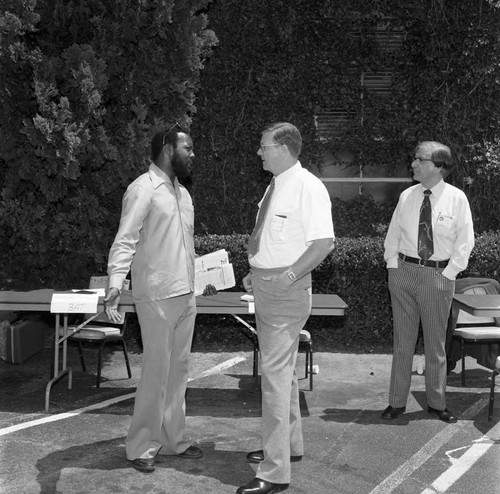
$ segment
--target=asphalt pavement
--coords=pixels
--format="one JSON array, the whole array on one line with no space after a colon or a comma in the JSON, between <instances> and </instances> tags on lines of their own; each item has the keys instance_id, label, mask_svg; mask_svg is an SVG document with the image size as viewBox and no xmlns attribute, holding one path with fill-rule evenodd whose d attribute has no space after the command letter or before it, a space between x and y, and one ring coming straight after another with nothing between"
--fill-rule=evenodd
<instances>
[{"instance_id":1,"label":"asphalt pavement","mask_svg":"<svg viewBox=\"0 0 500 494\"><path fill-rule=\"evenodd\" d=\"M76 350L69 349L69 363L74 370L71 390L65 377L52 389L49 413L44 411L45 389L50 373L51 348L49 343L45 349L22 364L9 364L0 360L1 399L0 404L0 493L48 494L125 493L138 494L231 493L254 477L255 467L245 461L247 451L260 449L260 393L258 384L252 376L252 354L249 347L238 352L192 353L190 361L190 378L187 396L187 437L204 451L202 460L166 458L158 462L154 473L144 474L131 469L125 458L125 439L133 408L133 396L140 373L141 354L138 348L130 348L133 378L127 379L122 353L118 350L107 354L103 368L104 381L98 390L95 386L95 358L89 353L89 375L81 371ZM287 492L291 494L366 494L429 494L438 492L498 494L500 490L500 399L498 392L492 422L487 421L487 407L491 372L467 358L468 377L467 388L460 385L459 367L449 375L447 395L448 407L461 419L455 424L447 425L427 413L424 388L425 372L416 356L411 392L405 414L393 421L381 420L380 413L386 407L391 355L373 354L315 353L314 357L320 371L314 377L314 389L309 391L309 380L301 379L301 404L305 442L305 455L302 461L292 464L292 481ZM304 354L299 354L297 373L304 378Z\"/></svg>"}]
</instances>

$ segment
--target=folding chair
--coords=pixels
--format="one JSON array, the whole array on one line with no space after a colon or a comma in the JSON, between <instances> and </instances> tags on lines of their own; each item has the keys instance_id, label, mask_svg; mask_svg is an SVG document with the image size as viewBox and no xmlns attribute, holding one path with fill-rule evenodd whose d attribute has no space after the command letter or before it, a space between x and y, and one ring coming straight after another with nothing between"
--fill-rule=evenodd
<instances>
[{"instance_id":1,"label":"folding chair","mask_svg":"<svg viewBox=\"0 0 500 494\"><path fill-rule=\"evenodd\" d=\"M465 358L466 354L465 344L477 344L500 343L500 328L493 317L475 317L461 310L459 312L456 326L453 332L453 337L460 342L460 354L462 363L461 382L463 387L466 383ZM462 293L467 294L486 294L487 292L484 286L477 285L466 288Z\"/></svg>"},{"instance_id":2,"label":"folding chair","mask_svg":"<svg viewBox=\"0 0 500 494\"><path fill-rule=\"evenodd\" d=\"M495 380L496 376L500 373L500 357L497 357L495 368L492 372L491 381L490 393L489 402L488 417L488 421L492 421L493 410L494 400L495 384Z\"/></svg>"},{"instance_id":3,"label":"folding chair","mask_svg":"<svg viewBox=\"0 0 500 494\"><path fill-rule=\"evenodd\" d=\"M306 353L305 369L305 379L309 378L309 389L313 391L313 357L312 338L310 333L305 330L301 330L299 338L299 351L302 351ZM240 317L232 313L233 318L235 319L243 325L249 330L249 334L245 333L253 343L253 377L258 378L258 369L259 347L256 329L251 325Z\"/></svg>"},{"instance_id":4,"label":"folding chair","mask_svg":"<svg viewBox=\"0 0 500 494\"><path fill-rule=\"evenodd\" d=\"M110 343L117 343L122 346L128 375L128 379L132 377L125 339L125 335L127 319L127 314L121 314L122 318L122 322L117 324L107 318L106 314L101 314L89 324L85 326L79 331L68 338L68 340L78 343L79 354L83 372L86 372L86 368L83 349L83 343L86 347L96 347L98 350L98 357L96 383L96 388L100 387L103 352L106 345ZM107 288L108 284L108 276L95 276L90 278L89 289ZM123 289L129 289L130 280L125 280ZM70 331L75 329L77 325L68 327ZM85 318L92 316L86 314Z\"/></svg>"}]
</instances>

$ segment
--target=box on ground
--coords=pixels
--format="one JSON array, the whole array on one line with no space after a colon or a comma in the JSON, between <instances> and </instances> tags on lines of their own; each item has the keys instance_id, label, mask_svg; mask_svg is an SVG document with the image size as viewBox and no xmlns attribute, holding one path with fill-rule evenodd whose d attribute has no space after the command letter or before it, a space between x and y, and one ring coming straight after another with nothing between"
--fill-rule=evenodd
<instances>
[{"instance_id":1,"label":"box on ground","mask_svg":"<svg viewBox=\"0 0 500 494\"><path fill-rule=\"evenodd\" d=\"M9 363L16 364L20 364L24 362L29 358L44 349L47 326L45 322L35 319L22 319L12 322L5 320L1 321L0 328L0 357Z\"/></svg>"}]
</instances>

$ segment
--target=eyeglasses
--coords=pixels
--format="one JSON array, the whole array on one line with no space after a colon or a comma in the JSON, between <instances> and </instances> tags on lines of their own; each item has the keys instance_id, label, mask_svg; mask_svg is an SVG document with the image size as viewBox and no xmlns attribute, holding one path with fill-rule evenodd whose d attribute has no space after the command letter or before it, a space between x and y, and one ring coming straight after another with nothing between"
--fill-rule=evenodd
<instances>
[{"instance_id":1,"label":"eyeglasses","mask_svg":"<svg viewBox=\"0 0 500 494\"><path fill-rule=\"evenodd\" d=\"M415 161L419 161L420 163L423 162L428 161L432 162L432 160L428 158L417 156L414 159Z\"/></svg>"},{"instance_id":2,"label":"eyeglasses","mask_svg":"<svg viewBox=\"0 0 500 494\"><path fill-rule=\"evenodd\" d=\"M181 129L181 125L176 121L173 126L168 129L163 136L162 142L162 146L165 146L166 142L166 139L173 129L177 127L177 128Z\"/></svg>"},{"instance_id":3,"label":"eyeglasses","mask_svg":"<svg viewBox=\"0 0 500 494\"><path fill-rule=\"evenodd\" d=\"M273 144L260 144L260 148L263 153L266 150L263 148L270 147L281 146L284 144L275 143Z\"/></svg>"}]
</instances>

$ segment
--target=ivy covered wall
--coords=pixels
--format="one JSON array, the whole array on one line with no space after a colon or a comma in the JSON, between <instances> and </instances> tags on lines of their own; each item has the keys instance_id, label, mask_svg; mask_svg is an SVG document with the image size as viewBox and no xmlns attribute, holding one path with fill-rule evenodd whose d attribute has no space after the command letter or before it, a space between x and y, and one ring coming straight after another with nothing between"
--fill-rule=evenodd
<instances>
[{"instance_id":1,"label":"ivy covered wall","mask_svg":"<svg viewBox=\"0 0 500 494\"><path fill-rule=\"evenodd\" d=\"M426 0L422 1L376 0L347 1L343 0L216 0L208 9L211 27L217 34L219 44L201 76L201 88L197 97L197 113L192 130L195 141L197 160L194 191L197 210L197 231L214 233L249 232L253 225L257 203L269 181L256 154L262 127L271 121L290 120L301 129L305 143L301 160L308 167L320 166L325 154L351 153L354 165L365 169L385 167L388 173L409 166L415 145L423 139L439 140L451 145L457 157L457 168L449 181L465 190L471 202L477 231L500 228L500 200L496 191L500 185L500 64L498 28L500 24L499 2L471 0ZM347 109L350 119L327 141L320 141L315 126L315 116L331 108ZM383 96L367 90L360 83L360 73L374 74L388 69L392 72L390 94ZM397 50L385 50L372 34L379 29L404 33Z\"/></svg>"},{"instance_id":2,"label":"ivy covered wall","mask_svg":"<svg viewBox=\"0 0 500 494\"><path fill-rule=\"evenodd\" d=\"M90 275L105 272L108 251L117 228L122 195L127 185L147 167L148 145L153 130L177 120L191 126L196 156L193 187L197 234L249 233L253 226L257 204L269 180L256 153L263 125L275 120L291 120L301 129L304 139L302 164L321 169L326 154L351 153L354 165L367 171L385 167L389 173L407 166L416 142L423 139L438 139L453 145L459 165L451 181L465 190L471 201L477 231L500 228L500 149L499 46L500 2L491 0L328 0L59 0L4 0L0 14L0 195L0 287L76 286ZM352 207L336 202L333 211L337 232L343 236L382 233L391 207L374 205L369 199L359 198ZM347 121L327 140L319 140L314 117L331 108L346 111ZM391 91L383 96L360 85L360 75L388 71L392 72ZM404 33L396 50L383 50L372 33L378 29Z\"/></svg>"}]
</instances>

